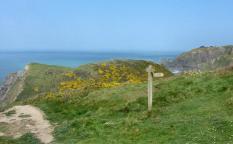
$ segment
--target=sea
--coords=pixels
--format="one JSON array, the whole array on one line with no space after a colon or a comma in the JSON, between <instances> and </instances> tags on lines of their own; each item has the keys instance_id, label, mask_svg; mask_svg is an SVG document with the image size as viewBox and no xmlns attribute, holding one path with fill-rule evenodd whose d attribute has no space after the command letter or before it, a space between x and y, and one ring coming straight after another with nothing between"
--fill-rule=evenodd
<instances>
[{"instance_id":1,"label":"sea","mask_svg":"<svg viewBox=\"0 0 233 144\"><path fill-rule=\"evenodd\" d=\"M84 64L90 63L94 63L107 60L120 59L135 59L148 60L153 61L159 63L163 60L168 59L173 59L180 53L178 52L127 52L123 53L117 52L0 52L0 84L3 83L3 82L8 74L16 72L24 69L25 65L32 63L39 63L51 65L56 65L70 67L77 67Z\"/></svg>"}]
</instances>

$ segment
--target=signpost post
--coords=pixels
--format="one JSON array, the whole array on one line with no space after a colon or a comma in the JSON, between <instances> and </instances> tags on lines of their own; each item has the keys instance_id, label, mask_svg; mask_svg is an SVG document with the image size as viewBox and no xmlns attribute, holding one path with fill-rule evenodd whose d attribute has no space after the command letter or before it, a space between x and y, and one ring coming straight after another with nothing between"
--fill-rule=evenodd
<instances>
[{"instance_id":1,"label":"signpost post","mask_svg":"<svg viewBox=\"0 0 233 144\"><path fill-rule=\"evenodd\" d=\"M153 86L152 81L153 83L153 77L162 77L165 75L162 73L154 73L154 69L153 69L152 65L149 65L147 69L146 70L148 73L148 111L150 112L152 111L152 107L153 93Z\"/></svg>"}]
</instances>

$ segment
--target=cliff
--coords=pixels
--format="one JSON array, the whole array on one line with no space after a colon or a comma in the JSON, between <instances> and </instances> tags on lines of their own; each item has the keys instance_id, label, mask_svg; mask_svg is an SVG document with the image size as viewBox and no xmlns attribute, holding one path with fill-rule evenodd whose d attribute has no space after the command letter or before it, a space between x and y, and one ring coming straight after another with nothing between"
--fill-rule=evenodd
<instances>
[{"instance_id":1,"label":"cliff","mask_svg":"<svg viewBox=\"0 0 233 144\"><path fill-rule=\"evenodd\" d=\"M0 101L4 100L6 96L8 91L10 88L12 84L14 84L17 79L18 79L17 74L18 73L12 73L14 74L10 74L9 77L8 75L5 81L1 87L0 85Z\"/></svg>"},{"instance_id":2,"label":"cliff","mask_svg":"<svg viewBox=\"0 0 233 144\"><path fill-rule=\"evenodd\" d=\"M216 47L212 46L208 47L202 46L198 48L196 48L188 52L183 53L174 60L163 62L164 65L168 68L173 71L206 71L229 67L229 66L233 65L233 46L231 45L227 45L229 46Z\"/></svg>"},{"instance_id":3,"label":"cliff","mask_svg":"<svg viewBox=\"0 0 233 144\"><path fill-rule=\"evenodd\" d=\"M16 99L19 94L20 94L23 89L25 75L27 71L28 66L26 66L24 71L21 71L9 74L6 78L2 85L0 87L0 107L6 106L7 105Z\"/></svg>"}]
</instances>

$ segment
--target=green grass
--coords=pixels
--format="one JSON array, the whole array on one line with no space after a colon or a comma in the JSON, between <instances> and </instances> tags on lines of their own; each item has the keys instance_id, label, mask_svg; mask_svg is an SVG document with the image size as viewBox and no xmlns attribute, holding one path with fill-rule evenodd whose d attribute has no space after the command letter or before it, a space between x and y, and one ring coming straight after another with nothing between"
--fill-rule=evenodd
<instances>
[{"instance_id":1,"label":"green grass","mask_svg":"<svg viewBox=\"0 0 233 144\"><path fill-rule=\"evenodd\" d=\"M19 101L40 95L42 95L47 92L54 92L58 91L61 82L76 80L76 78L68 77L65 74L69 72L72 72L77 76L83 79L93 78L97 79L98 75L98 69L103 63L108 64L113 64L119 66L126 66L130 71L126 74L136 74L140 76L144 75L146 74L145 70L148 65L153 65L156 71L164 72L165 76L170 76L172 75L170 71L169 71L164 67L159 65L152 62L145 61L141 60L114 60L112 61L100 62L96 64L89 64L83 65L77 68L70 68L58 66L40 64L34 63L29 65L29 69L25 76L25 79L20 83L24 83L23 84L22 92L17 96L17 100ZM11 93L17 92L19 91L18 86L11 88ZM11 97L11 95L15 95L16 94L12 94L7 97Z\"/></svg>"},{"instance_id":2,"label":"green grass","mask_svg":"<svg viewBox=\"0 0 233 144\"><path fill-rule=\"evenodd\" d=\"M0 122L0 132L6 132L8 129L8 124L4 122Z\"/></svg>"},{"instance_id":3,"label":"green grass","mask_svg":"<svg viewBox=\"0 0 233 144\"><path fill-rule=\"evenodd\" d=\"M204 144L209 143L233 143L233 73L219 74L209 73L193 76L179 76L165 80L154 81L153 110L151 114L147 113L146 83L140 84L132 84L110 89L103 89L95 91L88 91L85 95L81 95L77 92L75 97L79 97L79 101L74 102L70 101L59 100L60 98L49 100L41 98L35 100L31 100L27 102L41 108L46 114L51 122L57 124L54 135L56 140L55 143L70 144L74 143L87 144L93 143L98 144L106 143L117 144L132 144L136 143L143 144L153 143L157 144L168 143L172 144L191 143L191 144L198 143Z\"/></svg>"},{"instance_id":4,"label":"green grass","mask_svg":"<svg viewBox=\"0 0 233 144\"><path fill-rule=\"evenodd\" d=\"M41 142L37 139L35 138L33 134L27 133L29 134L26 134L21 137L17 139L13 139L8 137L0 137L0 144L41 144Z\"/></svg>"},{"instance_id":5,"label":"green grass","mask_svg":"<svg viewBox=\"0 0 233 144\"><path fill-rule=\"evenodd\" d=\"M63 81L67 79L64 74L67 72L72 71L72 69L70 68L62 67L58 66L46 65L34 63L29 65L29 69L25 77L23 90L19 95L17 98L17 100L21 100L35 96L41 93L47 92L50 91L55 91L57 90L57 86L59 85L61 81Z\"/></svg>"},{"instance_id":6,"label":"green grass","mask_svg":"<svg viewBox=\"0 0 233 144\"><path fill-rule=\"evenodd\" d=\"M95 90L91 89L86 89L83 91L71 91L61 95L58 92L53 98L49 99L42 97L33 98L19 103L27 104L31 104L38 107L44 111L48 119L51 123L56 124L54 135L55 139L54 143L59 144L151 144L215 144L229 144L233 143L233 72L205 73L188 76L182 75L154 81L153 106L152 113L147 113L147 83L123 85L119 87ZM18 141L1 137L0 142L8 140L13 143ZM25 141L28 139L20 139L26 143L34 143Z\"/></svg>"}]
</instances>

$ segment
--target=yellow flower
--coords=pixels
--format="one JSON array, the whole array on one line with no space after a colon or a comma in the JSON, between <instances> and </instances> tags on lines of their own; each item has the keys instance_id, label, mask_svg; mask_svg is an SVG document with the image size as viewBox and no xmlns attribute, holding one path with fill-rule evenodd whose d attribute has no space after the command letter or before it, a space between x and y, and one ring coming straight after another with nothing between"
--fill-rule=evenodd
<instances>
[{"instance_id":1,"label":"yellow flower","mask_svg":"<svg viewBox=\"0 0 233 144\"><path fill-rule=\"evenodd\" d=\"M99 74L103 74L103 70L99 69L98 72Z\"/></svg>"},{"instance_id":2,"label":"yellow flower","mask_svg":"<svg viewBox=\"0 0 233 144\"><path fill-rule=\"evenodd\" d=\"M69 77L70 78L76 77L74 76L76 75L72 72L68 72L64 74L66 75L65 76Z\"/></svg>"}]
</instances>

